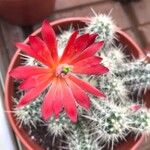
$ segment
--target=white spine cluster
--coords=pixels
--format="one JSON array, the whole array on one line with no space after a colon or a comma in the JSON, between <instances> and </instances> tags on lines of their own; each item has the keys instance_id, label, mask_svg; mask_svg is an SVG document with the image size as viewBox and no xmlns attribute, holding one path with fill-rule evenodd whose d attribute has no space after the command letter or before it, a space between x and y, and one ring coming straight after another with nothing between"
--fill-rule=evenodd
<instances>
[{"instance_id":1,"label":"white spine cluster","mask_svg":"<svg viewBox=\"0 0 150 150\"><path fill-rule=\"evenodd\" d=\"M103 53L101 53L101 57L103 58L102 62L105 66L109 68L110 73L116 70L122 66L122 63L123 65L126 61L126 57L124 53L123 52L123 47L121 46L117 47L112 47L108 49L106 48L103 49Z\"/></svg>"},{"instance_id":2,"label":"white spine cluster","mask_svg":"<svg viewBox=\"0 0 150 150\"><path fill-rule=\"evenodd\" d=\"M22 65L31 66L41 66L42 64L36 60L34 58L24 54L20 54L21 56L21 58L23 61Z\"/></svg>"}]
</instances>

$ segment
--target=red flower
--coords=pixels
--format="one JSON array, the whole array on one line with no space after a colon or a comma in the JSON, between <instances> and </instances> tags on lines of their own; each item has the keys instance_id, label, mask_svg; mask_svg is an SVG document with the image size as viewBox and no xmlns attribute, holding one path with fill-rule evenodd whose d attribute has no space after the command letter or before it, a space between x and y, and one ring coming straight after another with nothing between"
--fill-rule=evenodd
<instances>
[{"instance_id":1,"label":"red flower","mask_svg":"<svg viewBox=\"0 0 150 150\"><path fill-rule=\"evenodd\" d=\"M78 74L96 75L100 75L108 72L108 69L102 65L100 63L102 59L94 54L100 49L104 42L102 41L95 43L94 42L97 35L95 34L90 35L86 34L77 37L78 32L74 32L71 36L67 44L61 57L58 56L56 37L55 33L48 21L44 21L41 32L43 40L36 36L29 36L29 41L30 45L22 43L16 43L17 47L21 49L24 52L33 57L44 65L44 67L36 66L20 66L11 71L10 74L12 77L23 80L23 81L19 88L27 91L25 95L20 100L18 106L23 106L27 104L33 100L42 92L49 87L49 90L44 98L43 103L41 109L43 118L46 120L54 114L57 118L64 107L68 116L73 122L77 122L77 111L76 107L77 103L87 109L90 107L90 103L89 98L86 93L87 92L96 96L104 96L104 94L94 87L83 81L76 76Z\"/></svg>"}]
</instances>

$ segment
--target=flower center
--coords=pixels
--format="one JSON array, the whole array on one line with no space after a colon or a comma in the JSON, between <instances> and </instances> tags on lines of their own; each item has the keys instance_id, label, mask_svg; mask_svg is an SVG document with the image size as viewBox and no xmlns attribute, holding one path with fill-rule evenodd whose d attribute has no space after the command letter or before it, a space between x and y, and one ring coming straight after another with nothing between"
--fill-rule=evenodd
<instances>
[{"instance_id":1,"label":"flower center","mask_svg":"<svg viewBox=\"0 0 150 150\"><path fill-rule=\"evenodd\" d=\"M62 64L58 66L56 70L56 76L60 76L64 77L68 75L72 70L72 66L67 64Z\"/></svg>"},{"instance_id":2,"label":"flower center","mask_svg":"<svg viewBox=\"0 0 150 150\"><path fill-rule=\"evenodd\" d=\"M71 68L69 67L63 67L62 72L62 73L67 74L71 71Z\"/></svg>"}]
</instances>

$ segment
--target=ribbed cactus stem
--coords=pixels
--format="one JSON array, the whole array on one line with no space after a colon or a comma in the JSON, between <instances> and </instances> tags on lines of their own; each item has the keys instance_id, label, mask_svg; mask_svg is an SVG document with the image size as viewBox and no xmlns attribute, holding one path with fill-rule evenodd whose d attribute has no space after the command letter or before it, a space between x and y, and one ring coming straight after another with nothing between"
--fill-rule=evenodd
<instances>
[{"instance_id":1,"label":"ribbed cactus stem","mask_svg":"<svg viewBox=\"0 0 150 150\"><path fill-rule=\"evenodd\" d=\"M68 149L71 150L101 150L101 147L99 145L100 143L95 142L95 140L91 137L89 131L91 130L87 129L87 126L82 123L81 124L82 120L80 123L75 125L70 136L67 137L68 141Z\"/></svg>"},{"instance_id":2,"label":"ribbed cactus stem","mask_svg":"<svg viewBox=\"0 0 150 150\"><path fill-rule=\"evenodd\" d=\"M139 89L140 88L148 88L146 87L150 85L150 64L143 61L134 61L136 62L127 63L122 65L122 67L115 71L117 72L115 72L116 76L117 76L124 81L124 84L128 87L132 89L132 88L136 89L135 88Z\"/></svg>"}]
</instances>

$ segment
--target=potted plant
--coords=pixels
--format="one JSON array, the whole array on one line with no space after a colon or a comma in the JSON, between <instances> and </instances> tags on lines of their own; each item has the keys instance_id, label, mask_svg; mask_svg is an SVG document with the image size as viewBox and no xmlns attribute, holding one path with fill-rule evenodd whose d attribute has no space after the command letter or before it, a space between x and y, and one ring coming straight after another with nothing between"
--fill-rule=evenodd
<instances>
[{"instance_id":1,"label":"potted plant","mask_svg":"<svg viewBox=\"0 0 150 150\"><path fill-rule=\"evenodd\" d=\"M49 16L52 11L54 10L55 0L20 0L0 0L0 16L4 19L9 21L10 22L14 24L23 25L32 25L43 20L45 17Z\"/></svg>"},{"instance_id":2,"label":"potted plant","mask_svg":"<svg viewBox=\"0 0 150 150\"><path fill-rule=\"evenodd\" d=\"M5 104L9 120L14 131L26 148L30 150L50 149L89 150L105 149L124 150L137 149L149 131L150 121L150 114L148 110L144 105L149 106L148 102L150 94L148 88L150 80L150 70L149 59L139 47L133 42L131 38L118 28L114 24L111 18L105 15L97 15L92 18L69 18L56 21L49 24L46 20L43 24L41 28L36 31L22 43L17 43L18 49L13 58L9 67L6 79L5 88ZM20 79L15 81L13 78ZM72 30L80 30L77 32ZM58 48L56 46L58 41Z\"/></svg>"}]
</instances>

